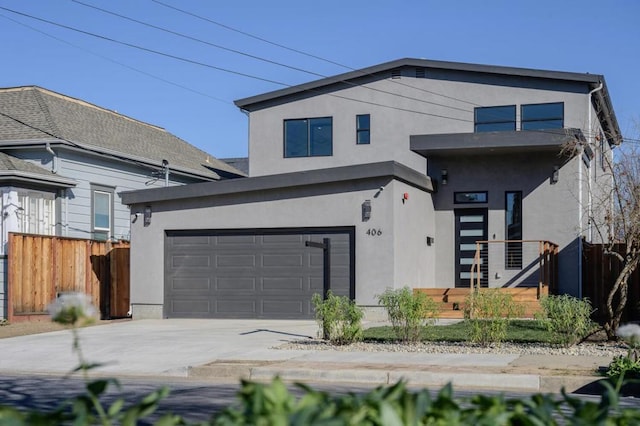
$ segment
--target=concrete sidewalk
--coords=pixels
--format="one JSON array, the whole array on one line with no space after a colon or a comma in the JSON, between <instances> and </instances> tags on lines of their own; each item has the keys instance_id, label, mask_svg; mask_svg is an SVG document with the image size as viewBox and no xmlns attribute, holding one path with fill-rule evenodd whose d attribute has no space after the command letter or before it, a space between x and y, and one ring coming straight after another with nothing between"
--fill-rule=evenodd
<instances>
[{"instance_id":1,"label":"concrete sidewalk","mask_svg":"<svg viewBox=\"0 0 640 426\"><path fill-rule=\"evenodd\" d=\"M120 377L130 375L175 376L205 379L240 379L267 380L277 375L286 380L316 382L321 381L389 384L405 378L411 385L441 386L451 381L456 387L557 392L564 386L570 392L598 380L596 370L607 365L612 358L592 356L515 355L493 354L436 354L393 352L368 352L325 350L284 350L275 348L293 340L313 338L318 326L312 321L204 320L142 320L115 323L80 329L80 338L85 361L104 364L91 373ZM72 336L69 330L42 334L0 339L0 373L65 374L78 364L77 354L72 352Z\"/></svg>"}]
</instances>

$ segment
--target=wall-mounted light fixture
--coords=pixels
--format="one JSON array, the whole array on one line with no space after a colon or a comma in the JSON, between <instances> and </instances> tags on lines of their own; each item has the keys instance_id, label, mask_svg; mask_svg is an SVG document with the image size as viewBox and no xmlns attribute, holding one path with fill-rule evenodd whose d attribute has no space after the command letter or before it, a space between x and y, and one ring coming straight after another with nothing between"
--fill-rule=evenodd
<instances>
[{"instance_id":1,"label":"wall-mounted light fixture","mask_svg":"<svg viewBox=\"0 0 640 426\"><path fill-rule=\"evenodd\" d=\"M150 225L151 222L152 210L151 206L146 206L144 209L144 225L145 227Z\"/></svg>"},{"instance_id":2,"label":"wall-mounted light fixture","mask_svg":"<svg viewBox=\"0 0 640 426\"><path fill-rule=\"evenodd\" d=\"M551 184L555 184L558 182L559 178L559 166L554 166L554 169L552 173L550 178L550 182Z\"/></svg>"},{"instance_id":3,"label":"wall-mounted light fixture","mask_svg":"<svg viewBox=\"0 0 640 426\"><path fill-rule=\"evenodd\" d=\"M434 237L428 236L426 238L426 242L427 246L432 246L434 243Z\"/></svg>"},{"instance_id":4,"label":"wall-mounted light fixture","mask_svg":"<svg viewBox=\"0 0 640 426\"><path fill-rule=\"evenodd\" d=\"M365 200L362 204L362 221L365 222L369 220L371 216L371 208L372 210L371 204L371 200Z\"/></svg>"},{"instance_id":5,"label":"wall-mounted light fixture","mask_svg":"<svg viewBox=\"0 0 640 426\"><path fill-rule=\"evenodd\" d=\"M446 169L442 169L441 172L441 182L444 186L445 185L448 183L448 170Z\"/></svg>"}]
</instances>

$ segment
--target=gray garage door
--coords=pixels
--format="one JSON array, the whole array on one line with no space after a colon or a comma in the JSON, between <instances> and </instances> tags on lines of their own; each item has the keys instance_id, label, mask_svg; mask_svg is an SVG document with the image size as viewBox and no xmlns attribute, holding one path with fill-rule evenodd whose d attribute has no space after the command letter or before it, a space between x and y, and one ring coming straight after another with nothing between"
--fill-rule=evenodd
<instances>
[{"instance_id":1,"label":"gray garage door","mask_svg":"<svg viewBox=\"0 0 640 426\"><path fill-rule=\"evenodd\" d=\"M323 249L305 246L305 242L312 241L322 243L324 238L329 238L331 245L331 289L334 294L354 297L353 230L348 228L321 230L264 230L242 231L179 231L167 232L165 258L165 290L164 313L166 318L314 318L311 301L312 294L323 292Z\"/></svg>"}]
</instances>

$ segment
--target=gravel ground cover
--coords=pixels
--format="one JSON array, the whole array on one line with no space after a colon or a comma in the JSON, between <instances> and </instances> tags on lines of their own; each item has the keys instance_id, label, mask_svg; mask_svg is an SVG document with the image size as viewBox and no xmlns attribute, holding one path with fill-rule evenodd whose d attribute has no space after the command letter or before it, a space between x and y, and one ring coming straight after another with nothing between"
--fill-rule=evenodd
<instances>
[{"instance_id":1,"label":"gravel ground cover","mask_svg":"<svg viewBox=\"0 0 640 426\"><path fill-rule=\"evenodd\" d=\"M623 355L627 354L627 348L621 344L609 342L586 342L567 348L544 344L527 344L521 343L515 344L506 342L499 345L482 346L464 342L425 342L408 344L400 343L383 343L361 342L348 345L334 345L319 339L296 340L279 346L278 349L299 350L326 350L349 351L377 352L384 351L391 352L440 353L473 353L484 354L488 353L505 354L536 355L559 355L610 356Z\"/></svg>"}]
</instances>

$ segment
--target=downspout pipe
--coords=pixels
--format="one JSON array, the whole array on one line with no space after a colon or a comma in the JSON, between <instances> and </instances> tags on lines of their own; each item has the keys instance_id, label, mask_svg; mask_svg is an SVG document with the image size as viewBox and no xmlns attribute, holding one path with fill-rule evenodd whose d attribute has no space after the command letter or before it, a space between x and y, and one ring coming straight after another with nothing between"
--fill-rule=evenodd
<instances>
[{"instance_id":1,"label":"downspout pipe","mask_svg":"<svg viewBox=\"0 0 640 426\"><path fill-rule=\"evenodd\" d=\"M50 143L48 141L45 146L46 151L50 153L52 156L52 173L57 174L58 170L58 157L54 150L51 147Z\"/></svg>"},{"instance_id":2,"label":"downspout pipe","mask_svg":"<svg viewBox=\"0 0 640 426\"><path fill-rule=\"evenodd\" d=\"M593 130L592 121L592 98L593 94L603 89L603 83L601 82L596 88L589 92L588 101L589 102L588 107L588 140L590 145L592 145L592 151L597 154L597 150L595 146L595 134ZM589 177L588 200L588 205L589 219L592 217L592 172L592 167L589 167ZM590 243L592 241L593 233L592 224L590 219L588 223L588 238Z\"/></svg>"},{"instance_id":3,"label":"downspout pipe","mask_svg":"<svg viewBox=\"0 0 640 426\"><path fill-rule=\"evenodd\" d=\"M582 241L583 233L583 207L582 182L583 176L582 171L583 167L582 160L582 156L584 152L584 147L581 147L579 152L578 169L578 182L579 216L578 255L578 277L579 281L578 290L578 297L583 298L582 279L582 262L583 245ZM592 98L593 94L603 89L603 84L601 81L599 85L588 93L587 104L588 119L586 132L587 138L587 143L590 144L594 141L592 126ZM591 172L592 174L591 167L589 167L588 203L589 215L589 220L591 213ZM588 237L591 242L592 233L591 224L589 221L588 228Z\"/></svg>"}]
</instances>

